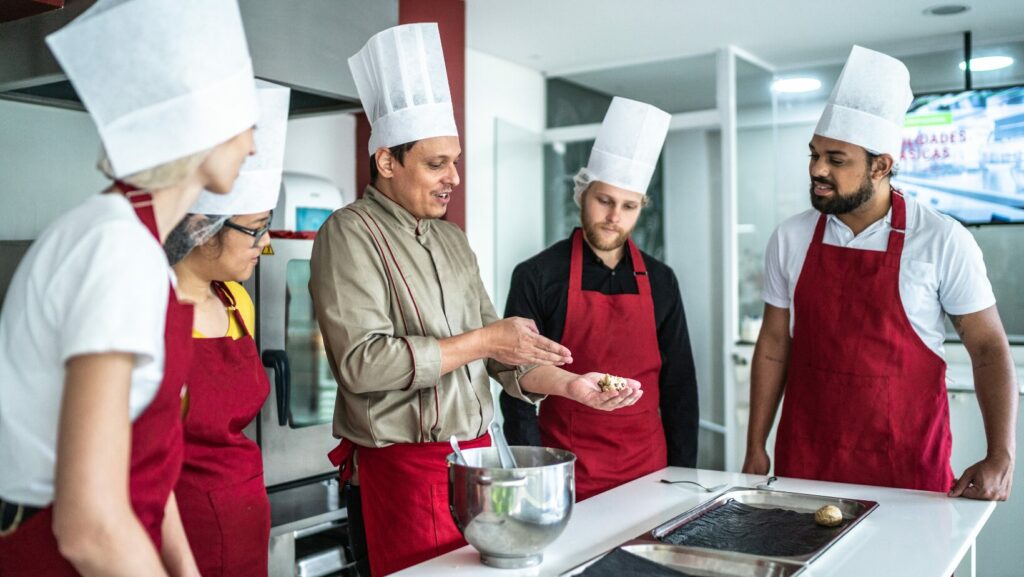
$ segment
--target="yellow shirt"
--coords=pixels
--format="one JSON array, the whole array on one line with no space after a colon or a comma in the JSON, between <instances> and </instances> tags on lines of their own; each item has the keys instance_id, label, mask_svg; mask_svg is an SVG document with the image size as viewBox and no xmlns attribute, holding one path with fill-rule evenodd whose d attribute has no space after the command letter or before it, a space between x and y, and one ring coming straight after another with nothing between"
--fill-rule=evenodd
<instances>
[{"instance_id":1,"label":"yellow shirt","mask_svg":"<svg viewBox=\"0 0 1024 577\"><path fill-rule=\"evenodd\" d=\"M248 330L248 334L251 334L255 323L255 314L253 301L242 285L236 282L230 281L225 283L228 290L234 299L237 308ZM229 309L229 323L228 330L225 336L229 336L233 339L238 339L244 336L246 332L238 323L235 315ZM193 338L209 338L193 328L192 333Z\"/></svg>"}]
</instances>

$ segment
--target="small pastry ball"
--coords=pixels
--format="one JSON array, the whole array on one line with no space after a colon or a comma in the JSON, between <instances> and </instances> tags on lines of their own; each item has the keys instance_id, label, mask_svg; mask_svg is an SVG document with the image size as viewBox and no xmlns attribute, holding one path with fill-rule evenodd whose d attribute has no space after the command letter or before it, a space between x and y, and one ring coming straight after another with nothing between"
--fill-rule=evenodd
<instances>
[{"instance_id":1,"label":"small pastry ball","mask_svg":"<svg viewBox=\"0 0 1024 577\"><path fill-rule=\"evenodd\" d=\"M621 377L606 374L597 382L602 392L607 392L613 390L619 391L627 388L627 383L626 379Z\"/></svg>"},{"instance_id":2,"label":"small pastry ball","mask_svg":"<svg viewBox=\"0 0 1024 577\"><path fill-rule=\"evenodd\" d=\"M814 515L816 523L821 526L828 527L836 527L842 524L843 520L843 515L839 508L833 505L825 505L817 510Z\"/></svg>"}]
</instances>

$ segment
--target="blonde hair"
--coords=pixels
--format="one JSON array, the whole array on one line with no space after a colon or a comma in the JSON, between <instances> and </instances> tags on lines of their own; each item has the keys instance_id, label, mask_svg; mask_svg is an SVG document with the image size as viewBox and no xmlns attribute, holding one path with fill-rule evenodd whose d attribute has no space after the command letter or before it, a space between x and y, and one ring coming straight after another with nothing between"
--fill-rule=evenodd
<instances>
[{"instance_id":1,"label":"blonde hair","mask_svg":"<svg viewBox=\"0 0 1024 577\"><path fill-rule=\"evenodd\" d=\"M137 172L121 178L117 178L105 150L101 148L101 152L97 167L102 173L112 180L119 180L142 190L154 190L176 185L195 172L206 159L212 149L208 149Z\"/></svg>"}]
</instances>

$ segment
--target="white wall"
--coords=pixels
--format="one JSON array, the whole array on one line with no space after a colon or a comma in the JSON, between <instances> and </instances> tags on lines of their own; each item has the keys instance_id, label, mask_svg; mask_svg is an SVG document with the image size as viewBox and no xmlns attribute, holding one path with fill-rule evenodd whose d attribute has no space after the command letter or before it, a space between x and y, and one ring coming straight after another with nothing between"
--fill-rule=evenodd
<instances>
[{"instance_id":1,"label":"white wall","mask_svg":"<svg viewBox=\"0 0 1024 577\"><path fill-rule=\"evenodd\" d=\"M91 119L84 113L0 100L0 211L0 240L33 239L58 215L104 188L109 183L94 167L99 154L99 138Z\"/></svg>"},{"instance_id":2,"label":"white wall","mask_svg":"<svg viewBox=\"0 0 1024 577\"><path fill-rule=\"evenodd\" d=\"M682 130L669 132L663 150L664 177L665 260L677 276L686 313L688 330L694 357L699 390L701 419L719 424L723 423L722 359L717 344L721 342L722 324L723 289L720 263L721 245L720 239L721 183L720 139L718 130ZM699 442L698 467L721 470L725 468L723 438L719 435L701 431Z\"/></svg>"},{"instance_id":3,"label":"white wall","mask_svg":"<svg viewBox=\"0 0 1024 577\"><path fill-rule=\"evenodd\" d=\"M100 149L99 137L87 113L0 100L0 236L0 240L33 239L56 217L106 187L110 183L94 168ZM291 120L284 168L329 177L350 196L355 187L354 118L349 114L336 114Z\"/></svg>"},{"instance_id":4,"label":"white wall","mask_svg":"<svg viewBox=\"0 0 1024 577\"><path fill-rule=\"evenodd\" d=\"M545 128L545 80L539 72L468 48L466 56L466 132L464 145L467 152L467 169L466 230L470 244L478 258L484 283L492 299L496 296L497 260L507 261L524 252L527 256L543 249L543 168L542 155L533 156L516 144L512 144L521 154L505 156L509 161L503 170L496 166L495 125L498 120L519 128L519 146L525 134L533 133L539 136ZM504 196L501 203L495 203L499 177ZM511 238L504 233L516 229L527 232ZM504 210L500 222L496 222L495 212L499 205ZM500 316L503 311L504 301L494 303ZM510 270L500 272L506 283ZM540 234L527 233L537 226ZM496 233L504 239L496 244ZM496 259L496 247L502 258Z\"/></svg>"},{"instance_id":5,"label":"white wall","mask_svg":"<svg viewBox=\"0 0 1024 577\"><path fill-rule=\"evenodd\" d=\"M344 198L348 200L354 199L356 183L355 117L348 113L333 114L294 119L289 122L284 165L285 170L312 174L328 178L341 189Z\"/></svg>"}]
</instances>

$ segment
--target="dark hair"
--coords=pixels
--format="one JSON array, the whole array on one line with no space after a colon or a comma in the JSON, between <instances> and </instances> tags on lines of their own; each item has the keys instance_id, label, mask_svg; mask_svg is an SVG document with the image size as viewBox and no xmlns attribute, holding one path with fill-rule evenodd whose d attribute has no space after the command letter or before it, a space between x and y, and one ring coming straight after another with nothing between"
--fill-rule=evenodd
<instances>
[{"instance_id":1,"label":"dark hair","mask_svg":"<svg viewBox=\"0 0 1024 577\"><path fill-rule=\"evenodd\" d=\"M882 155L880 154L876 154L869 151L865 149L867 156L868 167L870 171L874 161ZM898 173L898 169L895 160L892 166L888 175L891 179L892 178L896 177Z\"/></svg>"},{"instance_id":2,"label":"dark hair","mask_svg":"<svg viewBox=\"0 0 1024 577\"><path fill-rule=\"evenodd\" d=\"M399 164L404 166L404 158L406 153L413 148L417 141L408 142L387 148L391 155L397 160ZM376 186L379 173L376 162L375 153L370 156L369 171L371 185Z\"/></svg>"}]
</instances>

